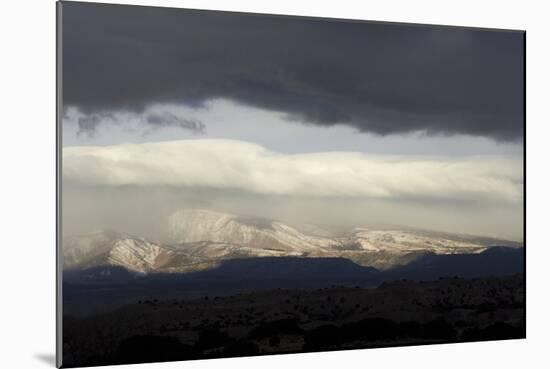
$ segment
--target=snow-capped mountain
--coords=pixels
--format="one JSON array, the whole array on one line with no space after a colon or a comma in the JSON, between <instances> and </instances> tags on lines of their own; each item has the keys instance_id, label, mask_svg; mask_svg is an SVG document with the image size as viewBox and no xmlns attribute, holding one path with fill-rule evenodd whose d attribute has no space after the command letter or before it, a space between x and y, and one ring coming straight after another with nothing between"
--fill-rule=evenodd
<instances>
[{"instance_id":1,"label":"snow-capped mountain","mask_svg":"<svg viewBox=\"0 0 550 369\"><path fill-rule=\"evenodd\" d=\"M390 230L373 230L365 228L356 228L350 237L350 241L359 244L362 250L377 251L389 251L410 253L411 252L432 252L436 254L473 253L478 253L487 249L488 245L480 241L464 239L456 236L438 234L423 233L416 231Z\"/></svg>"},{"instance_id":2,"label":"snow-capped mountain","mask_svg":"<svg viewBox=\"0 0 550 369\"><path fill-rule=\"evenodd\" d=\"M330 238L307 235L285 224L275 221L263 219L239 217L231 214L199 209L177 211L169 217L169 230L172 241L176 243L187 243L205 241L245 246L252 249L270 250L290 254L300 254L317 251L321 248L329 248L339 246L339 241Z\"/></svg>"},{"instance_id":3,"label":"snow-capped mountain","mask_svg":"<svg viewBox=\"0 0 550 369\"><path fill-rule=\"evenodd\" d=\"M184 271L194 265L198 270L202 261L192 257L180 250L174 250L167 246L152 242L142 238L123 233L108 230L84 235L71 237L65 240L63 244L63 261L64 269L82 269L102 265L121 266L131 271L142 273L157 272Z\"/></svg>"},{"instance_id":4,"label":"snow-capped mountain","mask_svg":"<svg viewBox=\"0 0 550 369\"><path fill-rule=\"evenodd\" d=\"M241 217L232 214L200 209L188 209L175 212L168 220L170 243L162 244L149 241L143 238L115 231L106 231L63 239L64 269L81 269L102 265L121 266L129 270L142 273L155 272L184 272L206 269L218 264L220 260L240 258L284 256L305 257L339 257L349 259L360 265L374 267L382 270L406 264L427 253L438 254L468 254L479 253L494 245L510 245L510 242L489 239L430 232L391 229L387 230L358 228L346 236L335 236L314 227L315 232L307 233L307 227L296 228L274 220Z\"/></svg>"}]
</instances>

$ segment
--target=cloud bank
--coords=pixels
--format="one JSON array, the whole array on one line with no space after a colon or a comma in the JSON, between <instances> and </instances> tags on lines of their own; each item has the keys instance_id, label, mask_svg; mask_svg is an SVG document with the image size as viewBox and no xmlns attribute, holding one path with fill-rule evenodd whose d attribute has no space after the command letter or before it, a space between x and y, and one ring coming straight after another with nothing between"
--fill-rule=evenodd
<instances>
[{"instance_id":1,"label":"cloud bank","mask_svg":"<svg viewBox=\"0 0 550 369\"><path fill-rule=\"evenodd\" d=\"M521 202L522 196L522 164L520 160L501 157L482 157L451 159L370 155L352 152L330 152L299 154L284 154L270 151L256 144L232 140L197 139L164 142L99 146L67 147L63 149L63 172L64 180L88 186L151 186L192 187L235 190L270 195L351 197L363 197L387 199L411 198L459 201L464 200L490 200L509 203Z\"/></svg>"},{"instance_id":2,"label":"cloud bank","mask_svg":"<svg viewBox=\"0 0 550 369\"><path fill-rule=\"evenodd\" d=\"M107 114L114 110L141 111L153 103L173 103L200 106L210 99L223 98L268 110L285 113L290 120L323 126L346 124L361 131L383 135L422 131L443 135L463 134L488 137L497 141L520 141L523 136L524 56L524 33L520 32L364 22L343 21L206 11L67 2L63 4L63 100L65 107L74 106L92 116L82 121L84 129L94 126L94 114ZM152 122L189 126L189 123L154 118Z\"/></svg>"}]
</instances>

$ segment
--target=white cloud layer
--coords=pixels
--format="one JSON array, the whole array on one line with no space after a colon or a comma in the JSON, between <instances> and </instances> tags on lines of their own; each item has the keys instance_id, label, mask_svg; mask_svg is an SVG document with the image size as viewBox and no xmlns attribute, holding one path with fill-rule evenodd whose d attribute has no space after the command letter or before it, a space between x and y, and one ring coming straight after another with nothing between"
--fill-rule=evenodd
<instances>
[{"instance_id":1,"label":"white cloud layer","mask_svg":"<svg viewBox=\"0 0 550 369\"><path fill-rule=\"evenodd\" d=\"M385 156L353 152L329 152L298 154L284 154L270 151L259 145L241 141L214 139L192 139L188 140L135 144L121 144L109 146L83 146L67 147L63 149L63 175L65 180L86 185L117 186L129 185L150 186L199 187L222 189L236 189L256 193L274 195L368 197L375 198L430 198L456 201L465 200L488 200L517 203L522 200L523 183L521 159L505 157L486 157L456 158Z\"/></svg>"}]
</instances>

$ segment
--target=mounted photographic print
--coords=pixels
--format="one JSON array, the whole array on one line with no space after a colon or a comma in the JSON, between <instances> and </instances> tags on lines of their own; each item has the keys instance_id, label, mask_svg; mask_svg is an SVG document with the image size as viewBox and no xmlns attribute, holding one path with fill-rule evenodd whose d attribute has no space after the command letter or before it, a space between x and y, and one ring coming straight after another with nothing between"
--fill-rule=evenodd
<instances>
[{"instance_id":1,"label":"mounted photographic print","mask_svg":"<svg viewBox=\"0 0 550 369\"><path fill-rule=\"evenodd\" d=\"M74 367L508 339L525 338L524 189L525 32L517 31L75 2L61 1L58 6L58 366Z\"/></svg>"}]
</instances>

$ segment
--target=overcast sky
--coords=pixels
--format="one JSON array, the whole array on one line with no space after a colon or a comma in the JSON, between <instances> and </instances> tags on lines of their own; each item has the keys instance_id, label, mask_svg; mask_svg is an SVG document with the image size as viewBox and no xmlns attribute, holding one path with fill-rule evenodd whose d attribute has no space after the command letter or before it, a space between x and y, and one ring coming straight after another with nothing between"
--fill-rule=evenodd
<instances>
[{"instance_id":1,"label":"overcast sky","mask_svg":"<svg viewBox=\"0 0 550 369\"><path fill-rule=\"evenodd\" d=\"M64 2L63 9L63 118L64 234L84 232L100 228L114 228L162 239L164 217L179 207L198 206L298 222L324 223L337 226L400 225L463 233L480 234L518 240L523 238L523 33L519 32L361 22Z\"/></svg>"}]
</instances>

